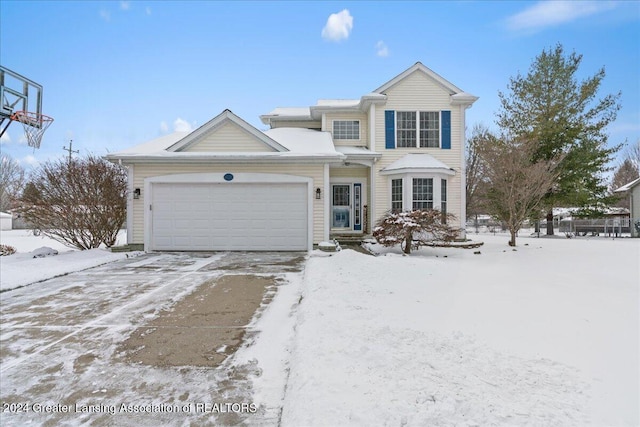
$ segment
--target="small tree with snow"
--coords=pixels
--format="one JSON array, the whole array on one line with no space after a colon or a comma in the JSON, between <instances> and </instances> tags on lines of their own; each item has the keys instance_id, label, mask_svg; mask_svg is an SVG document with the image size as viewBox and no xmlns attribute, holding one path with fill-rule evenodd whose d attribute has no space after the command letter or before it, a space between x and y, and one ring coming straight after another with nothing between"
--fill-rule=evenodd
<instances>
[{"instance_id":1,"label":"small tree with snow","mask_svg":"<svg viewBox=\"0 0 640 427\"><path fill-rule=\"evenodd\" d=\"M373 231L373 236L379 244L388 247L401 245L405 254L410 254L413 245L437 241L445 242L454 240L458 235L458 230L446 224L456 219L453 214L445 214L437 210L427 209L429 210L417 210L397 212L391 211L384 215L377 223Z\"/></svg>"}]
</instances>

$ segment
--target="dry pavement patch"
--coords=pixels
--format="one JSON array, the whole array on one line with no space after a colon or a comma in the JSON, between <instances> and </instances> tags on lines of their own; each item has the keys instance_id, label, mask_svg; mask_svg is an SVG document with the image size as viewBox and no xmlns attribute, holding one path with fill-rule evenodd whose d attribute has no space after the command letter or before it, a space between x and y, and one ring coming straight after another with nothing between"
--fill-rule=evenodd
<instances>
[{"instance_id":1,"label":"dry pavement patch","mask_svg":"<svg viewBox=\"0 0 640 427\"><path fill-rule=\"evenodd\" d=\"M245 326L249 324L254 314L261 304L267 287L274 286L274 276L238 275L223 275L204 283L197 290L180 301L173 307L162 312L155 318L143 326L136 329L118 349L125 353L128 361L154 366L185 366L216 367L229 355L234 353L241 344L245 331Z\"/></svg>"}]
</instances>

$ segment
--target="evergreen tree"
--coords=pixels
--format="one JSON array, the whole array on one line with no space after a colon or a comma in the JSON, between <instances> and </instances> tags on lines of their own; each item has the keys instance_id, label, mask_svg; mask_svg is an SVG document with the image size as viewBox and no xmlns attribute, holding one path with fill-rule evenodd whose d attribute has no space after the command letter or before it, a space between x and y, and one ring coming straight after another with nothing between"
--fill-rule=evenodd
<instances>
[{"instance_id":1,"label":"evergreen tree","mask_svg":"<svg viewBox=\"0 0 640 427\"><path fill-rule=\"evenodd\" d=\"M558 44L554 49L545 50L535 59L526 76L518 75L510 80L507 93L498 92L502 107L497 115L498 124L510 138L535 141L537 145L532 162L551 160L562 153L563 159L559 167L559 175L545 195L544 202L547 212L547 234L553 234L552 217L552 207L564 206L581 207L586 214L599 210L613 201L604 174L609 169L607 165L621 146L608 147L607 125L614 121L620 108L620 93L597 99L598 91L605 76L604 67L592 76L579 81L577 74L583 56L575 53L566 56L562 45Z\"/></svg>"}]
</instances>

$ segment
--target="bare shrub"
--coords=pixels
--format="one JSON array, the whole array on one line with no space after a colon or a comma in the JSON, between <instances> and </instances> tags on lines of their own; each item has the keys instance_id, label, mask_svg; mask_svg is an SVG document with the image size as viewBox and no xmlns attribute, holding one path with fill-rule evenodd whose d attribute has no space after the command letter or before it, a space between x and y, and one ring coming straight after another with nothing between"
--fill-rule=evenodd
<instances>
[{"instance_id":1,"label":"bare shrub","mask_svg":"<svg viewBox=\"0 0 640 427\"><path fill-rule=\"evenodd\" d=\"M126 204L127 176L123 168L100 157L90 155L85 158L47 162L34 172L22 195L18 209L24 219L47 236L64 244L84 250L98 247L104 243L108 248L114 245L119 231L126 218Z\"/></svg>"},{"instance_id":2,"label":"bare shrub","mask_svg":"<svg viewBox=\"0 0 640 427\"><path fill-rule=\"evenodd\" d=\"M7 256L16 253L16 249L13 247L8 245L0 244L0 256Z\"/></svg>"}]
</instances>

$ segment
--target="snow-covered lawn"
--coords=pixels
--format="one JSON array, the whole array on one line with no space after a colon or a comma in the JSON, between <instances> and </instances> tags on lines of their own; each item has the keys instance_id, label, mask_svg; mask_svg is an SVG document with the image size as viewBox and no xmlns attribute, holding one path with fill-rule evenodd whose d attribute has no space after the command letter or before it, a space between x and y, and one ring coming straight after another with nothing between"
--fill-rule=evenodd
<instances>
[{"instance_id":1,"label":"snow-covered lawn","mask_svg":"<svg viewBox=\"0 0 640 427\"><path fill-rule=\"evenodd\" d=\"M132 254L120 253L113 253L105 249L95 249L87 251L81 251L70 248L54 240L42 235L34 236L31 230L2 230L0 234L0 244L12 246L17 250L16 254L0 257L0 290L7 290L37 282L125 258ZM39 258L35 258L32 252L42 247L46 247L58 251L58 255ZM123 231L119 234L117 244L124 244L126 240L126 232Z\"/></svg>"},{"instance_id":2,"label":"snow-covered lawn","mask_svg":"<svg viewBox=\"0 0 640 427\"><path fill-rule=\"evenodd\" d=\"M239 367L256 362L253 401L277 418L282 408L281 426L315 426L453 425L612 426L639 425L640 239L577 238L569 239L519 238L515 251L506 245L507 235L470 235L486 244L478 249L424 248L408 257L398 251L375 247L382 255L375 258L346 249L331 256L314 250L303 273L289 274L266 310L251 325L259 334L235 355L231 363ZM78 252L38 238L2 231L1 242L16 246L21 254L0 258L3 286L66 273L108 261L107 256L126 256L101 250ZM42 259L29 258L26 253L44 245L61 251L59 255ZM167 377L148 379L149 387L182 380L167 373ZM129 401L143 401L147 397L130 390ZM46 282L32 287L47 295ZM136 367L131 365L129 374L136 376ZM86 265L74 257L86 256ZM100 383L100 373L96 371L95 382ZM250 424L266 425L253 419Z\"/></svg>"},{"instance_id":3,"label":"snow-covered lawn","mask_svg":"<svg viewBox=\"0 0 640 427\"><path fill-rule=\"evenodd\" d=\"M302 300L297 309L282 419L283 426L482 425L584 425L611 426L639 424L638 407L640 240L595 238L561 239L520 238L516 251L506 245L507 235L471 235L486 242L477 256L473 250L428 248L408 257L384 248L385 256L373 257L346 250L331 257L311 257L307 264L301 291ZM278 322L262 325L266 336L278 329ZM255 356L258 361L269 352L259 352Z\"/></svg>"}]
</instances>

